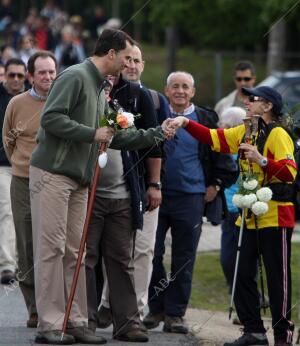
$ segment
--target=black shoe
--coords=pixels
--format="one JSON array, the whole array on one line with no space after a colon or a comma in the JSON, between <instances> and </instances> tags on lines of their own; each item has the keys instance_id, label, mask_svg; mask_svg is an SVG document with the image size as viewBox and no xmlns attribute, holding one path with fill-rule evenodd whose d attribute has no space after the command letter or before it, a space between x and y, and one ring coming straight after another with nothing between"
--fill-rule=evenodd
<instances>
[{"instance_id":1,"label":"black shoe","mask_svg":"<svg viewBox=\"0 0 300 346\"><path fill-rule=\"evenodd\" d=\"M1 284L6 285L14 283L16 280L16 278L15 273L9 270L3 270L1 273Z\"/></svg>"},{"instance_id":2,"label":"black shoe","mask_svg":"<svg viewBox=\"0 0 300 346\"><path fill-rule=\"evenodd\" d=\"M97 327L103 329L108 328L112 323L112 316L111 311L110 309L103 306L102 305L97 313Z\"/></svg>"},{"instance_id":3,"label":"black shoe","mask_svg":"<svg viewBox=\"0 0 300 346\"><path fill-rule=\"evenodd\" d=\"M75 327L73 328L67 328L66 332L70 335L74 337L76 343L87 344L94 344L98 345L101 344L106 344L108 341L104 338L100 336L96 336L94 332L86 327Z\"/></svg>"},{"instance_id":4,"label":"black shoe","mask_svg":"<svg viewBox=\"0 0 300 346\"><path fill-rule=\"evenodd\" d=\"M165 332L174 333L187 334L189 331L188 327L185 323L182 317L176 316L168 316L166 315L164 320L164 324L163 331Z\"/></svg>"},{"instance_id":5,"label":"black shoe","mask_svg":"<svg viewBox=\"0 0 300 346\"><path fill-rule=\"evenodd\" d=\"M143 324L145 325L147 329L152 329L158 327L160 322L163 321L164 321L164 314L162 313L156 314L152 314L150 311L143 320Z\"/></svg>"},{"instance_id":6,"label":"black shoe","mask_svg":"<svg viewBox=\"0 0 300 346\"><path fill-rule=\"evenodd\" d=\"M269 345L266 335L261 339L258 338L253 335L253 333L244 333L242 336L233 342L230 342L224 343L224 346L245 346L249 345L253 346L262 345Z\"/></svg>"},{"instance_id":7,"label":"black shoe","mask_svg":"<svg viewBox=\"0 0 300 346\"><path fill-rule=\"evenodd\" d=\"M65 333L62 340L61 336L62 338L62 332L59 330L55 330L51 331L39 332L38 333L35 338L35 343L44 344L66 345L74 344L75 343L75 339L73 336L66 334Z\"/></svg>"},{"instance_id":8,"label":"black shoe","mask_svg":"<svg viewBox=\"0 0 300 346\"><path fill-rule=\"evenodd\" d=\"M290 343L289 343L285 341L276 340L278 341L275 340L275 342L274 346L291 346L294 344Z\"/></svg>"},{"instance_id":9,"label":"black shoe","mask_svg":"<svg viewBox=\"0 0 300 346\"><path fill-rule=\"evenodd\" d=\"M126 332L127 333L119 334L115 334L113 338L120 341L135 342L149 342L148 333L142 330L139 324L136 323L132 325L131 329Z\"/></svg>"}]
</instances>

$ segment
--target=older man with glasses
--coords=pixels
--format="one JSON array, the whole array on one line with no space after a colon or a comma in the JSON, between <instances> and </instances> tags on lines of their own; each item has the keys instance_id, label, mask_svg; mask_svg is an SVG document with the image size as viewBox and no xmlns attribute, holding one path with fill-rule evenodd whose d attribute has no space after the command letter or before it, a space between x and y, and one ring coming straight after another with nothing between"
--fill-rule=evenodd
<instances>
[{"instance_id":1,"label":"older man with glasses","mask_svg":"<svg viewBox=\"0 0 300 346\"><path fill-rule=\"evenodd\" d=\"M0 124L1 128L0 135L0 206L0 262L1 284L9 284L15 280L16 259L15 246L15 234L11 206L10 193L11 177L12 177L10 164L3 147L2 142L2 131L5 112L8 104L11 98L25 90L26 65L22 60L13 58L13 59L8 60L5 66L5 73L4 82L0 84Z\"/></svg>"},{"instance_id":2,"label":"older man with glasses","mask_svg":"<svg viewBox=\"0 0 300 346\"><path fill-rule=\"evenodd\" d=\"M215 110L219 116L223 113L223 111L232 106L236 106L244 108L245 95L241 92L243 87L250 88L254 87L256 80L255 69L253 65L250 61L240 61L236 63L234 70L234 80L236 89L226 96L219 101L215 106Z\"/></svg>"}]
</instances>

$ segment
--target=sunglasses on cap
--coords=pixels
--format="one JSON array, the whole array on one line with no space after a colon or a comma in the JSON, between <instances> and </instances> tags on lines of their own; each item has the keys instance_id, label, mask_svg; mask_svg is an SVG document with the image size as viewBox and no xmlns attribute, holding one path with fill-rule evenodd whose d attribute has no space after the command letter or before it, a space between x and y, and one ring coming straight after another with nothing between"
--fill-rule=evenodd
<instances>
[{"instance_id":1,"label":"sunglasses on cap","mask_svg":"<svg viewBox=\"0 0 300 346\"><path fill-rule=\"evenodd\" d=\"M16 73L10 72L12 73L8 73L8 77L11 78L13 78L17 77L17 78L21 79L25 78L25 75L21 73Z\"/></svg>"},{"instance_id":2,"label":"sunglasses on cap","mask_svg":"<svg viewBox=\"0 0 300 346\"><path fill-rule=\"evenodd\" d=\"M248 82L252 80L254 78L252 77L235 77L235 80L239 82L243 81Z\"/></svg>"},{"instance_id":3,"label":"sunglasses on cap","mask_svg":"<svg viewBox=\"0 0 300 346\"><path fill-rule=\"evenodd\" d=\"M249 95L248 98L249 102L266 101L264 99L258 96L253 95Z\"/></svg>"}]
</instances>

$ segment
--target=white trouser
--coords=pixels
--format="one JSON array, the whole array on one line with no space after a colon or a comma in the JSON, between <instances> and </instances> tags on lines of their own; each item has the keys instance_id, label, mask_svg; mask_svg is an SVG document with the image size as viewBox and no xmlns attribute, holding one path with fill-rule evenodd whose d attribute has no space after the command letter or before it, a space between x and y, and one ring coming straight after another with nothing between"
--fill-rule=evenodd
<instances>
[{"instance_id":1,"label":"white trouser","mask_svg":"<svg viewBox=\"0 0 300 346\"><path fill-rule=\"evenodd\" d=\"M16 239L11 206L10 189L12 173L11 172L11 167L7 166L0 166L0 273L4 270L9 270L14 272L16 268Z\"/></svg>"},{"instance_id":2,"label":"white trouser","mask_svg":"<svg viewBox=\"0 0 300 346\"><path fill-rule=\"evenodd\" d=\"M159 208L149 212L144 213L144 223L143 230L138 230L136 236L134 258L134 277L138 308L142 318L144 308L145 308L148 302L148 288L150 283L152 272L152 262L154 254L154 250L157 226L158 222L158 216ZM103 287L101 305L109 309L109 291L104 263L103 264L103 269L104 283Z\"/></svg>"}]
</instances>

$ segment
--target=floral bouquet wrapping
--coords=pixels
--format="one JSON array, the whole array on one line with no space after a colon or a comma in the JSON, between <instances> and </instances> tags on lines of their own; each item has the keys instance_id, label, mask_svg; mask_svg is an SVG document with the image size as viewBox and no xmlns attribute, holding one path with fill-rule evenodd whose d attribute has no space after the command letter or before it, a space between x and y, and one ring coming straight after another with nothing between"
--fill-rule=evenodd
<instances>
[{"instance_id":1,"label":"floral bouquet wrapping","mask_svg":"<svg viewBox=\"0 0 300 346\"><path fill-rule=\"evenodd\" d=\"M135 129L134 122L135 118L137 118L141 116L139 115L133 115L132 113L126 112L119 106L116 100L113 101L114 108L118 109L116 110L109 108L108 114L101 118L100 123L100 127L108 126L112 127L117 131L125 129L127 130L131 129ZM98 161L100 168L104 168L106 166L108 158L106 151L104 149L99 156Z\"/></svg>"},{"instance_id":2,"label":"floral bouquet wrapping","mask_svg":"<svg viewBox=\"0 0 300 346\"><path fill-rule=\"evenodd\" d=\"M238 192L234 195L232 201L235 206L242 209L245 208L251 209L254 215L259 216L264 214L269 211L268 203L272 197L272 190L267 187L259 187L258 181L256 177L253 173L246 173L240 183L240 187Z\"/></svg>"}]
</instances>

